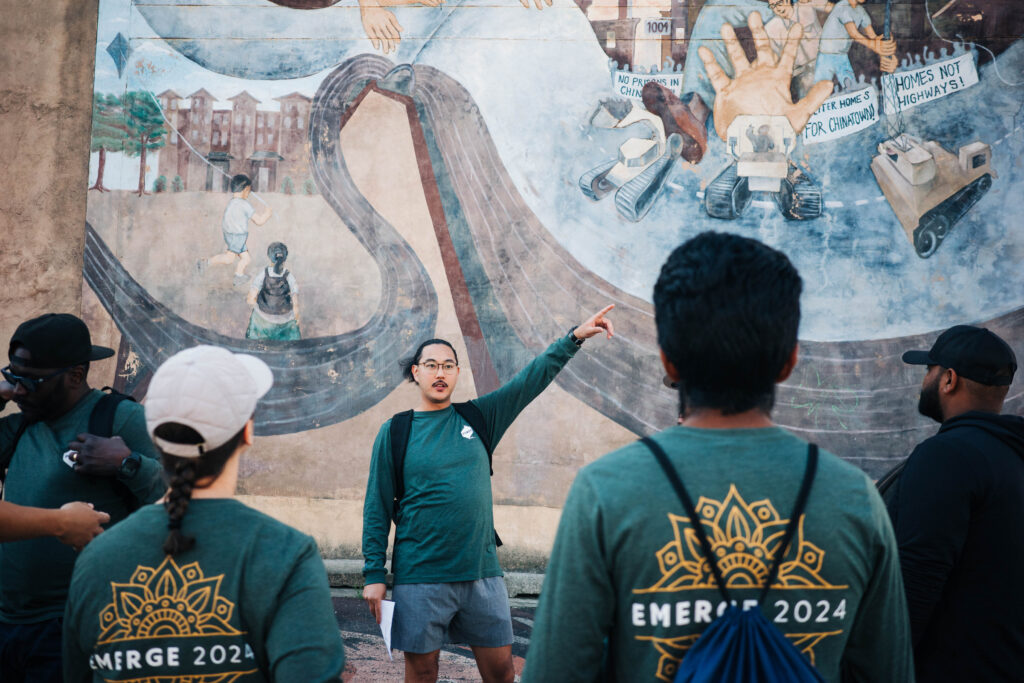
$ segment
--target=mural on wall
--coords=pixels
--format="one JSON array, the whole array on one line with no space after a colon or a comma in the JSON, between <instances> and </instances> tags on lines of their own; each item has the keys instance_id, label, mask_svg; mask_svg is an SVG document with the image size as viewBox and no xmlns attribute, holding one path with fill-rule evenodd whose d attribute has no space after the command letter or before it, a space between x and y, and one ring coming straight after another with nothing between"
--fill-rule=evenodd
<instances>
[{"instance_id":1,"label":"mural on wall","mask_svg":"<svg viewBox=\"0 0 1024 683\"><path fill-rule=\"evenodd\" d=\"M343 422L372 409L402 382L397 360L437 331L440 299L451 298L461 333L479 394L495 388L583 314L614 301L618 343L591 347L560 374L557 383L619 425L640 435L675 423L678 398L662 384L650 297L658 269L671 248L703 229L727 230L759 239L788 253L805 279L800 365L778 394L775 421L878 475L935 427L915 414L920 374L898 361L903 350L930 343L936 331L960 322L985 323L1024 353L1024 169L1024 15L1000 0L905 1L668 0L659 3L601 0L527 0L388 2L377 0L101 0L84 279L122 332L119 375L123 388L143 394L149 372L178 349L205 341L262 356L278 380L259 411L258 434L289 434ZM361 118L386 109L406 119L445 281L433 279L415 249L362 191L350 168L392 151L365 134ZM1020 412L1024 395L1015 384L1007 409Z\"/></svg>"}]
</instances>

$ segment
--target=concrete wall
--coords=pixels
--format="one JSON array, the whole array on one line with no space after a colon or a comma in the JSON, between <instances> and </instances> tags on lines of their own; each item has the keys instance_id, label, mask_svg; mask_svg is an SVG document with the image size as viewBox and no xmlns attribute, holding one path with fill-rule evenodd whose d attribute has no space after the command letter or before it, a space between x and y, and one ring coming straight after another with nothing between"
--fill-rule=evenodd
<instances>
[{"instance_id":1,"label":"concrete wall","mask_svg":"<svg viewBox=\"0 0 1024 683\"><path fill-rule=\"evenodd\" d=\"M8 243L1 258L4 285L0 290L0 335L7 339L18 323L32 315L52 310L80 312L81 273L87 173L96 23L98 0L27 3L4 0L0 3L0 72L4 73L0 90L0 145L5 161L0 167L0 232Z\"/></svg>"}]
</instances>

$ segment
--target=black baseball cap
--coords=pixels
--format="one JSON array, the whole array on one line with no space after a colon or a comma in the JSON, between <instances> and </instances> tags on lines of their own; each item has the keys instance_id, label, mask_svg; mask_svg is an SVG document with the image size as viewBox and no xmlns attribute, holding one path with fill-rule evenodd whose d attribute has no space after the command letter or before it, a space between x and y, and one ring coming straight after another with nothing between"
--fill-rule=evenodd
<instances>
[{"instance_id":1,"label":"black baseball cap","mask_svg":"<svg viewBox=\"0 0 1024 683\"><path fill-rule=\"evenodd\" d=\"M38 368L65 368L107 358L114 356L114 350L107 347L92 345L89 331L85 323L74 315L62 313L49 313L22 323L16 330L10 341L9 350L9 359L18 347L25 347L31 354L30 363L18 362L25 365Z\"/></svg>"},{"instance_id":2,"label":"black baseball cap","mask_svg":"<svg viewBox=\"0 0 1024 683\"><path fill-rule=\"evenodd\" d=\"M1011 347L1001 338L987 329L968 325L957 325L943 332L937 339L929 351L912 350L904 353L901 358L906 363L916 365L936 365L954 370L961 376L987 386L1007 386L1011 384L1017 367L1016 357Z\"/></svg>"}]
</instances>

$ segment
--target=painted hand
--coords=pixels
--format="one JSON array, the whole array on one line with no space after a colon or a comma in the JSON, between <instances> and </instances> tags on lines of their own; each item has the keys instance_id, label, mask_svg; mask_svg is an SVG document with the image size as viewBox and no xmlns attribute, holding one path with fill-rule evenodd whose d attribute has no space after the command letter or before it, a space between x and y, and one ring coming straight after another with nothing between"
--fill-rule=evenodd
<instances>
[{"instance_id":1,"label":"painted hand","mask_svg":"<svg viewBox=\"0 0 1024 683\"><path fill-rule=\"evenodd\" d=\"M872 50L882 57L886 57L894 55L896 51L896 43L894 39L889 39L887 40L880 36L877 36L872 39Z\"/></svg>"},{"instance_id":2,"label":"painted hand","mask_svg":"<svg viewBox=\"0 0 1024 683\"><path fill-rule=\"evenodd\" d=\"M609 339L613 336L614 332L612 321L604 316L616 305L610 304L599 311L576 327L572 335L579 339L588 339L604 331Z\"/></svg>"},{"instance_id":3,"label":"painted hand","mask_svg":"<svg viewBox=\"0 0 1024 683\"><path fill-rule=\"evenodd\" d=\"M534 0L534 4L538 10L542 10L545 4L550 7L552 4L552 0ZM530 7L530 0L520 0L521 4L526 8Z\"/></svg>"},{"instance_id":4,"label":"painted hand","mask_svg":"<svg viewBox=\"0 0 1024 683\"><path fill-rule=\"evenodd\" d=\"M359 0L362 23L367 36L370 40L373 47L385 53L395 52L400 42L402 28L394 14L390 11L382 8L380 3L375 0Z\"/></svg>"},{"instance_id":5,"label":"painted hand","mask_svg":"<svg viewBox=\"0 0 1024 683\"><path fill-rule=\"evenodd\" d=\"M735 117L741 115L785 115L796 133L800 133L810 117L832 93L832 81L818 81L800 102L793 103L790 91L793 68L803 29L797 22L789 29L781 56L775 55L758 12L752 12L748 18L748 24L754 39L757 56L753 62L749 62L732 26L726 22L720 30L736 76L730 79L716 61L710 50L703 46L698 51L716 93L714 108L714 122L716 131L724 141L727 136L727 129Z\"/></svg>"},{"instance_id":6,"label":"painted hand","mask_svg":"<svg viewBox=\"0 0 1024 683\"><path fill-rule=\"evenodd\" d=\"M880 67L883 72L888 73L894 73L899 63L898 58L894 55L889 56L884 56L880 57Z\"/></svg>"}]
</instances>

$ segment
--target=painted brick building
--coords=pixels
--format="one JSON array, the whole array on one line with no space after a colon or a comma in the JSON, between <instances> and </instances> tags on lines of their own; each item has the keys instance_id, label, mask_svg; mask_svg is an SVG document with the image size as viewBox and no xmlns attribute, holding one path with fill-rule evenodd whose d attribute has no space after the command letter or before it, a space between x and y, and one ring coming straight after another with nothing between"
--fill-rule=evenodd
<instances>
[{"instance_id":1,"label":"painted brick building","mask_svg":"<svg viewBox=\"0 0 1024 683\"><path fill-rule=\"evenodd\" d=\"M289 184L292 192L302 192L305 181L311 178L308 161L308 123L312 99L296 92L274 99L280 103L280 111L259 109L260 101L245 91L229 98L231 109L215 109L216 97L204 88L184 97L171 89L158 94L163 111L175 130L168 131L167 145L160 153L158 168L169 184L178 175L187 191L228 191L228 177L242 172L250 177L256 192L282 191Z\"/></svg>"}]
</instances>

